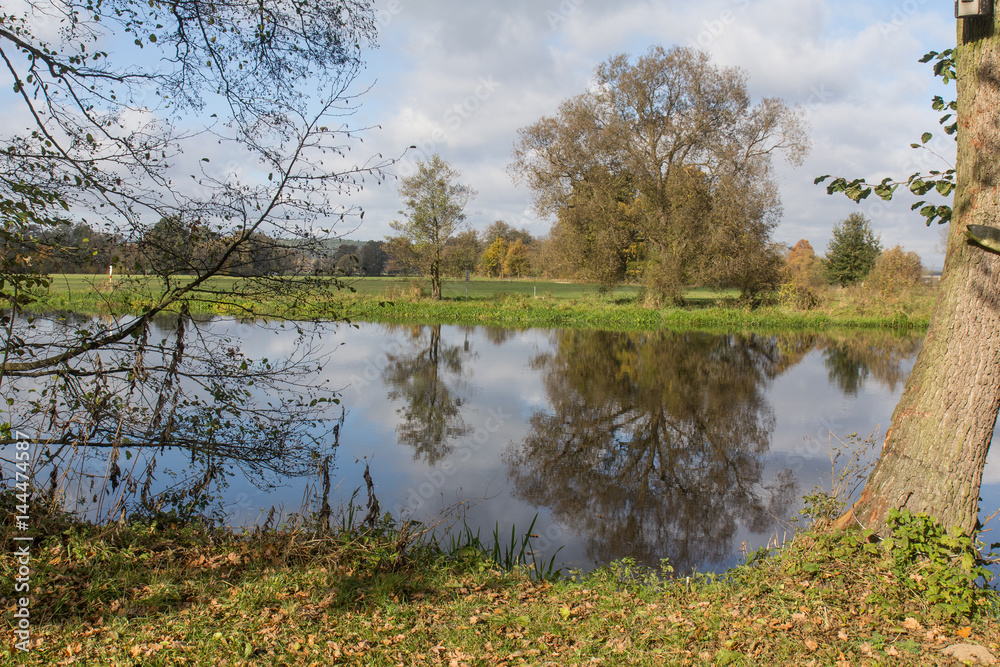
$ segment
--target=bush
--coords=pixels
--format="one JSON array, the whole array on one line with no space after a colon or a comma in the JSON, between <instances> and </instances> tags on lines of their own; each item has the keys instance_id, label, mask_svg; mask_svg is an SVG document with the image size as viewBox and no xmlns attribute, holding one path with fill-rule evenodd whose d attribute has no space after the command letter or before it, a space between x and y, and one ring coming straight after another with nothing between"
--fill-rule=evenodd
<instances>
[{"instance_id":1,"label":"bush","mask_svg":"<svg viewBox=\"0 0 1000 667\"><path fill-rule=\"evenodd\" d=\"M821 296L827 287L822 263L807 240L803 239L796 244L787 257L786 264L782 272L782 283L778 297L781 304L799 309L808 310L821 305L822 300Z\"/></svg>"},{"instance_id":2,"label":"bush","mask_svg":"<svg viewBox=\"0 0 1000 667\"><path fill-rule=\"evenodd\" d=\"M895 298L908 289L922 282L924 271L920 258L915 252L906 252L898 245L883 253L879 257L865 281L864 288L873 292L884 298Z\"/></svg>"}]
</instances>

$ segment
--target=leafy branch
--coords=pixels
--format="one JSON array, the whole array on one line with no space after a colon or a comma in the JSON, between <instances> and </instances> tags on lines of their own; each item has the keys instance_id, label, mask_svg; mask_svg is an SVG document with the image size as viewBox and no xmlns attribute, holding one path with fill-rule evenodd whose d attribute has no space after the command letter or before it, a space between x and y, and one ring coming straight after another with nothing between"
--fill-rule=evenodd
<instances>
[{"instance_id":1,"label":"leafy branch","mask_svg":"<svg viewBox=\"0 0 1000 667\"><path fill-rule=\"evenodd\" d=\"M886 201L891 201L898 188L903 185L915 196L922 197L933 191L944 197L950 196L955 188L955 169L931 170L926 173L916 172L903 181L888 177L877 183L872 183L863 178L848 179L838 176L827 184L827 194L842 193L856 203L874 194ZM941 52L931 51L919 60L923 63L934 61L933 68L935 76L940 76L946 84L957 79L953 48ZM929 227L935 220L939 224L949 223L952 218L952 207L948 205L937 205L922 199L911 205L911 210L919 210ZM941 96L934 96L931 107L935 110L947 112L938 121L947 135L955 136L959 124L954 120L957 109L957 101L946 102ZM910 148L927 150L938 156L926 144L935 136L930 132L923 132L919 143L912 143ZM825 175L814 179L815 184L825 183L832 175Z\"/></svg>"}]
</instances>

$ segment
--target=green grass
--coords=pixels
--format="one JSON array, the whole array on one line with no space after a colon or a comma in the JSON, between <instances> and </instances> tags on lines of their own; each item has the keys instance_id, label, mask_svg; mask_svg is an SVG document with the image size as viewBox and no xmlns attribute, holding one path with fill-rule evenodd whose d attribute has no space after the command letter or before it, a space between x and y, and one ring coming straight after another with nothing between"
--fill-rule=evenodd
<instances>
[{"instance_id":1,"label":"green grass","mask_svg":"<svg viewBox=\"0 0 1000 667\"><path fill-rule=\"evenodd\" d=\"M654 571L619 561L585 575L569 573L542 581L514 562L502 564L495 555L518 551L516 530L510 548L497 551L467 539L455 550L442 549L384 520L371 527L343 526L335 532L311 532L289 528L241 534L180 523L167 517L99 528L32 507L37 540L32 544L31 651L20 654L9 641L0 648L0 663L32 665L70 664L124 666L461 664L466 665L665 665L945 664L942 649L954 643L974 643L1000 652L995 592L952 584L953 598L932 598L912 585L916 581L967 581L966 570L949 579L942 576L961 566L947 560L926 562L870 542L863 533L803 533L779 551L753 553L747 563L724 574L674 578L667 562ZM10 619L14 611L13 558L6 554L0 558L3 613ZM13 531L8 518L0 523L0 537L10 545Z\"/></svg>"},{"instance_id":2,"label":"green grass","mask_svg":"<svg viewBox=\"0 0 1000 667\"><path fill-rule=\"evenodd\" d=\"M428 283L425 279L371 278L349 280L349 288L305 299L283 298L268 301L256 296L251 283L235 278L216 278L206 286L215 293L191 304L192 313L256 317L277 316L301 319L335 319L395 323L483 325L517 328L538 327L593 328L622 330L693 329L720 331L754 330L759 331L816 330L835 328L870 328L917 329L926 327L933 298L929 291L894 301L873 298L857 290L837 293L821 309L802 311L778 305L751 309L735 305L736 293L699 288L687 291L685 307L651 307L646 304L641 287L628 285L605 291L600 285L552 281L475 279L470 281L467 299L465 281L445 281L442 301L427 299ZM155 281L141 278L109 281L106 276L55 276L52 285L33 307L37 310L72 311L90 314L137 312L154 304L160 288Z\"/></svg>"}]
</instances>

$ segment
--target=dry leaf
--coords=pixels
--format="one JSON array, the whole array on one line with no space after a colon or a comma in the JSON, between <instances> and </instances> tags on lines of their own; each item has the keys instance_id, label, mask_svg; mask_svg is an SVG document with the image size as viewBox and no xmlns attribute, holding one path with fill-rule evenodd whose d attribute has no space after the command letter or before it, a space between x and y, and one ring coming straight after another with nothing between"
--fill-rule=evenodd
<instances>
[{"instance_id":1,"label":"dry leaf","mask_svg":"<svg viewBox=\"0 0 1000 667\"><path fill-rule=\"evenodd\" d=\"M805 646L811 651L815 651L819 648L819 644L813 640L805 640Z\"/></svg>"}]
</instances>

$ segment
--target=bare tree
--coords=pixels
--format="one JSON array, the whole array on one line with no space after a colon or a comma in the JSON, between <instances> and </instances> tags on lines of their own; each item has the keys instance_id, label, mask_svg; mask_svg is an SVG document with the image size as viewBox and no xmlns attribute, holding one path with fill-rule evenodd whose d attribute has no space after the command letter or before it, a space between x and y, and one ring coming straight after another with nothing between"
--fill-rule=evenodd
<instances>
[{"instance_id":1,"label":"bare tree","mask_svg":"<svg viewBox=\"0 0 1000 667\"><path fill-rule=\"evenodd\" d=\"M4 247L0 295L7 303L0 388L8 402L0 442L13 442L20 431L47 445L51 466L87 446L108 449L109 493L123 484L117 456L128 448L179 446L190 450L198 490L232 464L259 471L273 467L300 468L325 438L308 427L321 419L321 408L336 399L311 380L319 362L309 356L312 328L297 324L302 353L285 360L249 359L230 336L216 336L193 314L220 309L250 317L266 312L272 319L292 315L300 304L339 287L334 277L318 275L283 277L270 272L232 282L215 280L244 259L267 251L271 258L306 249L321 255L334 224L362 213L337 202L371 178L380 179L387 162L380 155L356 164L347 154L358 137L345 121L359 103L350 90L361 65L361 47L374 39L373 11L361 0L237 0L220 4L194 0L142 3L29 0L23 13L0 12L0 59L12 78L20 107L10 117L26 119L20 127L7 126L0 155L0 215ZM56 227L78 218L112 230L123 238L114 273L123 276L99 320L20 315L47 277L35 272L29 247L35 230ZM210 238L194 255L147 231L165 219L182 235ZM168 252L187 261L163 261ZM151 269L155 276L127 278Z\"/></svg>"}]
</instances>

